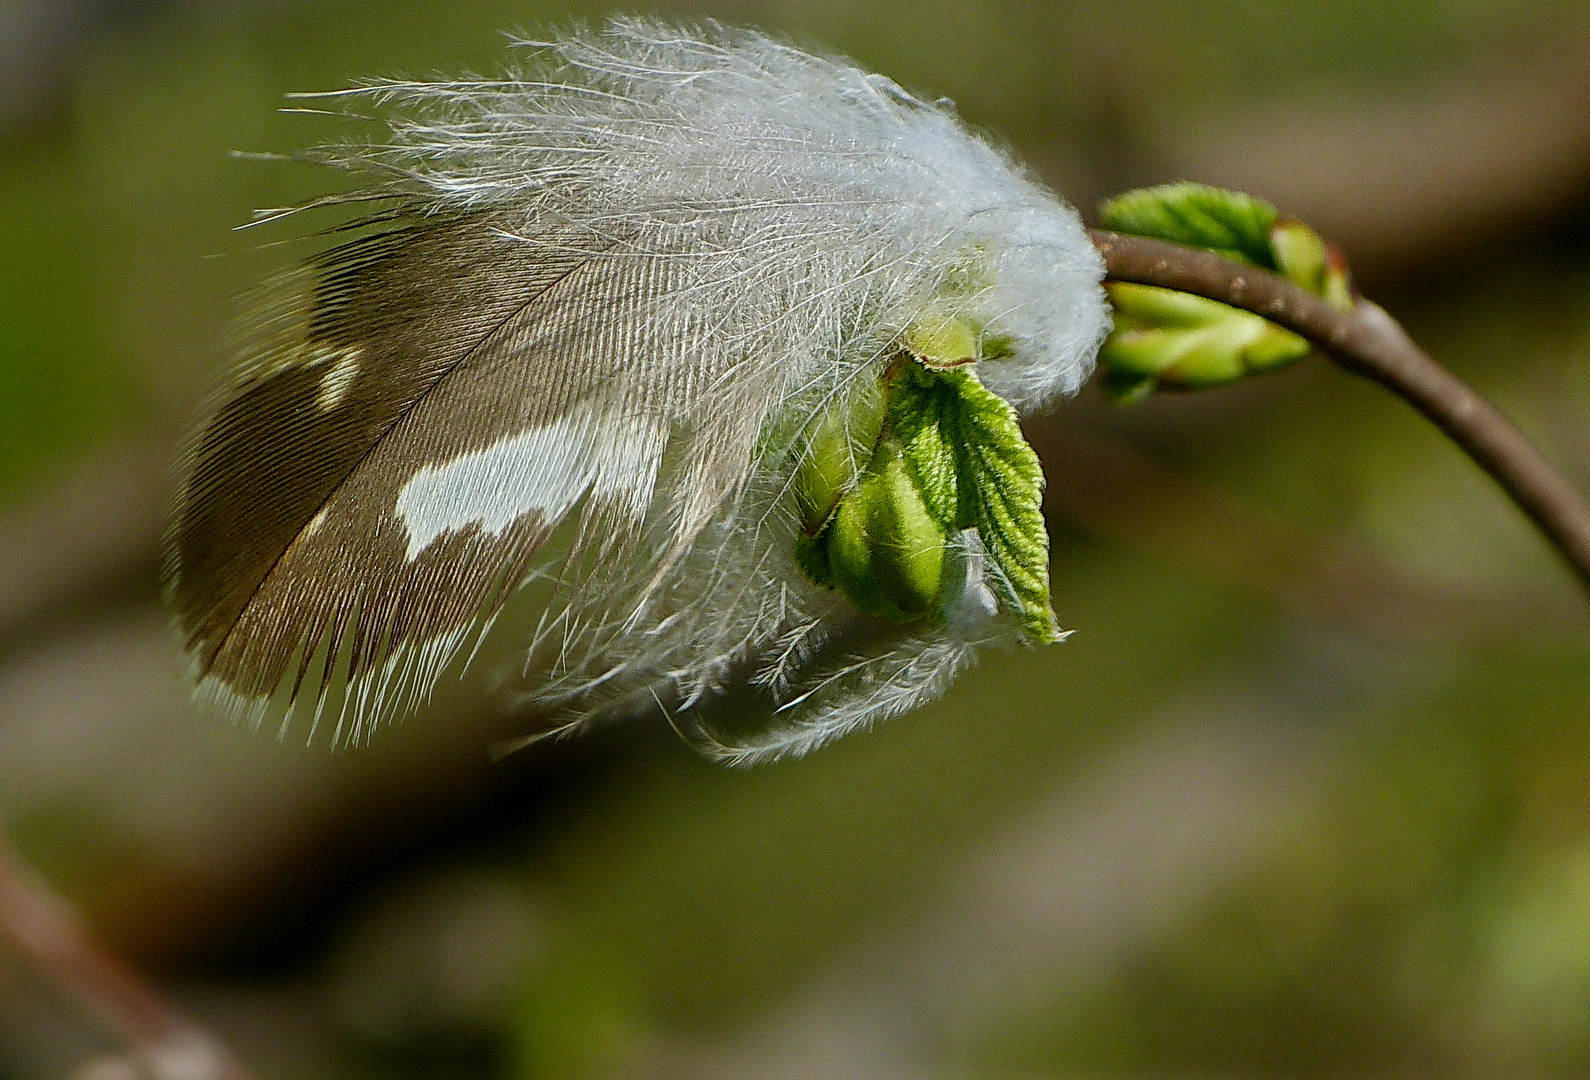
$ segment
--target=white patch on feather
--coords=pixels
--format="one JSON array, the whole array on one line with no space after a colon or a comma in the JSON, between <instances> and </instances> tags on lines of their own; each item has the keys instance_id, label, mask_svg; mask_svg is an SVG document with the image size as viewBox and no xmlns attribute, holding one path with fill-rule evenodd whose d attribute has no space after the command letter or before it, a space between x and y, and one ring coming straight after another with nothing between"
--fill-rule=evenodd
<instances>
[{"instance_id":1,"label":"white patch on feather","mask_svg":"<svg viewBox=\"0 0 1590 1080\"><path fill-rule=\"evenodd\" d=\"M946 615L946 622L953 636L962 640L971 640L987 634L1000 615L1000 605L996 595L988 583L987 555L976 530L966 529L959 536L967 560L965 581L960 595Z\"/></svg>"},{"instance_id":2,"label":"white patch on feather","mask_svg":"<svg viewBox=\"0 0 1590 1080\"><path fill-rule=\"evenodd\" d=\"M360 371L360 359L362 351L357 346L335 351L323 357L316 357L315 365L331 362L332 366L321 378L316 398L316 405L323 412L328 412L335 408L346 395Z\"/></svg>"},{"instance_id":3,"label":"white patch on feather","mask_svg":"<svg viewBox=\"0 0 1590 1080\"><path fill-rule=\"evenodd\" d=\"M443 464L422 468L400 489L394 509L408 531L406 558L413 560L440 537L476 524L490 536L499 536L514 523L533 513L554 523L588 492L594 500L619 507L632 521L639 521L650 501L665 433L657 423L620 417L596 417L583 408L558 419L505 438L481 450L465 453Z\"/></svg>"}]
</instances>

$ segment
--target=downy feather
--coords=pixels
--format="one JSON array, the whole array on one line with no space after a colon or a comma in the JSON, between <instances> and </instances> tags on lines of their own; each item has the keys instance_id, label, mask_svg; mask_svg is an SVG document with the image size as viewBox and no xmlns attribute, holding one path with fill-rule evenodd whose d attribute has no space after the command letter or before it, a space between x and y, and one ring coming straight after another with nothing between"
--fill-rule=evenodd
<instances>
[{"instance_id":1,"label":"downy feather","mask_svg":"<svg viewBox=\"0 0 1590 1080\"><path fill-rule=\"evenodd\" d=\"M798 569L789 483L817 412L883 371L909 325L951 291L959 313L1011 340L1011 354L978 365L983 383L1026 414L1079 387L1106 328L1101 263L1073 211L959 121L948 105L917 99L887 79L748 31L624 19L543 42L524 42L521 67L497 80L377 82L327 96L374 112L391 130L388 141L324 148L314 156L368 178L352 199L377 206L364 233L283 278L258 316L236 380L196 437L170 549L169 587L203 697L256 723L273 703L346 742L421 705L444 670L458 667L512 596L529 580L541 581L545 606L506 690L534 732L569 731L599 715L660 710L705 751L738 763L797 753L935 697L981 646L1019 636L982 581L976 532L961 536L974 577L951 617L903 627L876 625Z\"/></svg>"}]
</instances>

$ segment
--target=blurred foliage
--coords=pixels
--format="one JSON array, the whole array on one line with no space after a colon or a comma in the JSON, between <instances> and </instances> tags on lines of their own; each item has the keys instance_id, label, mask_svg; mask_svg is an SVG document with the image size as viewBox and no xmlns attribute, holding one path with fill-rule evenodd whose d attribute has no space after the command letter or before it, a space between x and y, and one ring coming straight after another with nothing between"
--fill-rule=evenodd
<instances>
[{"instance_id":1,"label":"blurred foliage","mask_svg":"<svg viewBox=\"0 0 1590 1080\"><path fill-rule=\"evenodd\" d=\"M15 499L29 481L96 434L130 420L124 398L136 386L131 374L108 359L95 331L84 263L88 239L69 204L70 169L53 147L40 147L31 154L10 155L8 167L0 164L0 204L7 208L4 228L0 228L0 418L0 503Z\"/></svg>"},{"instance_id":2,"label":"blurred foliage","mask_svg":"<svg viewBox=\"0 0 1590 1080\"><path fill-rule=\"evenodd\" d=\"M1347 713L1317 789L1297 807L1273 847L1097 984L999 1022L973 1039L972 1059L1001 1072L1056 1071L1315 1076L1354 1074L1579 1074L1590 1060L1585 1007L1590 960L1583 938L1590 915L1584 857L1586 813L1584 704L1590 683L1584 648L1525 648L1452 665L1457 677Z\"/></svg>"},{"instance_id":3,"label":"blurred foliage","mask_svg":"<svg viewBox=\"0 0 1590 1080\"><path fill-rule=\"evenodd\" d=\"M1133 739L1155 740L1233 694L1298 747L1300 782L1276 798L1262 838L1103 961L1054 971L993 1012L957 1003L925 1037L949 1075L1583 1075L1590 1050L1590 643L1551 627L1503 641L1437 634L1424 641L1316 625L1199 569L1167 565L1056 520L1052 595L1069 643L992 657L935 706L805 760L751 773L725 773L676 749L636 751L528 817L456 839L435 886L377 877L362 909L320 912L304 939L330 943L290 973L294 1005L274 1029L247 1008L265 1076L605 1076L676 1043L728 1044L876 946L898 951L954 899L979 857ZM141 438L168 443L215 379L236 296L292 255L272 245L293 230L232 233L253 208L292 204L334 181L312 168L231 159L229 150L284 152L347 130L334 118L277 114L286 90L338 88L357 76L493 70L505 62L501 32L602 13L581 3L356 1L174 6L124 19L82 49L56 111L0 146L0 506L15 506L98 449ZM1108 175L1166 131L1238 104L1378 99L1483 69L1510 49L1549 38L1577 6L1541 1L1126 0L1086 2L728 0L660 9L754 24L845 52L923 92L948 95L1063 184L1081 161ZM1126 424L1147 452L1175 471L1325 535L1357 537L1420 579L1515 597L1572 587L1549 551L1454 448L1377 388L1311 363L1231 395L1152 401ZM1545 251L1525 245L1383 298L1425 344L1499 402L1590 485L1590 257L1581 238ZM84 781L71 798L6 808L19 841L61 883L89 901L185 863L141 817L159 779L153 750L115 784ZM471 935L521 959L491 990L442 977ZM282 1029L328 1026L336 1051L293 1050Z\"/></svg>"}]
</instances>

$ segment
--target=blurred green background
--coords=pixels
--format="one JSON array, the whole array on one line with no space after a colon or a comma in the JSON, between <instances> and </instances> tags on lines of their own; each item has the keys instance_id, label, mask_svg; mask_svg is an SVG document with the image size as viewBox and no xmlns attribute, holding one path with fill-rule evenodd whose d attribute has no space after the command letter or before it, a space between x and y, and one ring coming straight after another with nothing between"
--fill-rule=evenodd
<instances>
[{"instance_id":1,"label":"blurred green background","mask_svg":"<svg viewBox=\"0 0 1590 1080\"><path fill-rule=\"evenodd\" d=\"M189 714L157 597L158 541L176 443L225 362L236 295L291 257L284 233L232 232L254 210L308 198L330 181L312 168L237 159L230 151L289 151L336 135L334 122L279 113L286 91L332 89L364 76L495 71L508 61L503 39L610 9L530 0L0 0L0 817L19 849L87 914L100 937L152 972L266 1078L823 1077L854 1078L1582 1076L1590 1069L1590 619L1569 575L1479 472L1402 404L1317 360L1234 389L1116 409L1093 388L1030 428L1049 473L1056 609L1075 635L1061 647L990 656L935 706L797 762L742 774L696 761L663 730L619 730L489 763L483 747L511 728L476 685L449 690L429 715L352 752L284 745ZM1184 178L1248 188L1342 242L1366 287L1436 354L1500 403L1582 487L1590 490L1590 6L1558 0L1010 0L736 0L652 10L746 23L844 53L930 96L947 95L1085 211L1124 186ZM0 948L0 1078L89 1077L116 1045L109 1035Z\"/></svg>"}]
</instances>

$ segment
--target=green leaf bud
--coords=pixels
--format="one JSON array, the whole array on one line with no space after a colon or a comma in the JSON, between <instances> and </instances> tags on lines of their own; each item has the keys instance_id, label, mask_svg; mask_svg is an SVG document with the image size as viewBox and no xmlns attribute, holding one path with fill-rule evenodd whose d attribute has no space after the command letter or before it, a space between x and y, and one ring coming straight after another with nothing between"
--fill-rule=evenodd
<instances>
[{"instance_id":1,"label":"green leaf bud","mask_svg":"<svg viewBox=\"0 0 1590 1080\"><path fill-rule=\"evenodd\" d=\"M1015 355L1015 340L1008 335L990 331L977 320L966 318L960 304L952 295L938 298L922 312L904 334L902 342L905 351L926 367L936 369L952 368L983 360L1003 358Z\"/></svg>"},{"instance_id":2,"label":"green leaf bud","mask_svg":"<svg viewBox=\"0 0 1590 1080\"><path fill-rule=\"evenodd\" d=\"M946 618L964 590L968 569L965 532L974 529L986 562L988 580L1003 608L1018 617L1027 640L1044 643L1059 639L1049 601L1047 534L1041 511L1043 480L1040 462L1023 437L1014 408L981 384L974 364L937 368L902 356L882 381L887 417L875 455L819 535L797 541L796 559L814 581L841 590L862 612L903 623L929 614Z\"/></svg>"},{"instance_id":3,"label":"green leaf bud","mask_svg":"<svg viewBox=\"0 0 1590 1080\"><path fill-rule=\"evenodd\" d=\"M900 623L916 619L933 610L943 584L947 534L930 513L896 439L886 437L855 491L842 499L826 536L830 579L862 612Z\"/></svg>"},{"instance_id":4,"label":"green leaf bud","mask_svg":"<svg viewBox=\"0 0 1590 1080\"><path fill-rule=\"evenodd\" d=\"M1310 352L1304 339L1257 316L1189 294L1137 284L1109 283L1106 290L1115 306L1115 327L1099 353L1107 390L1123 403L1138 400L1160 387L1187 388L1216 386L1294 362ZM1176 183L1128 192L1101 206L1103 225L1116 231L1193 246L1277 272L1341 310L1349 310L1355 302L1344 256L1304 223L1279 217L1274 206L1245 194L1189 183Z\"/></svg>"},{"instance_id":5,"label":"green leaf bud","mask_svg":"<svg viewBox=\"0 0 1590 1080\"><path fill-rule=\"evenodd\" d=\"M1113 392L1129 401L1159 386L1194 388L1218 385L1298 361L1311 350L1308 341L1258 316L1205 298L1153 286L1112 282L1105 287L1116 310L1115 328L1101 350L1100 361L1119 377L1106 383Z\"/></svg>"},{"instance_id":6,"label":"green leaf bud","mask_svg":"<svg viewBox=\"0 0 1590 1080\"><path fill-rule=\"evenodd\" d=\"M978 335L974 327L956 315L930 311L917 320L907 332L904 343L910 354L928 367L945 368L974 362L980 358Z\"/></svg>"},{"instance_id":7,"label":"green leaf bud","mask_svg":"<svg viewBox=\"0 0 1590 1080\"><path fill-rule=\"evenodd\" d=\"M864 379L851 391L846 399L829 407L815 421L793 480L794 492L803 531L807 537L816 536L830 519L844 494L852 488L872 457L884 423L885 403L882 389L873 379Z\"/></svg>"}]
</instances>

